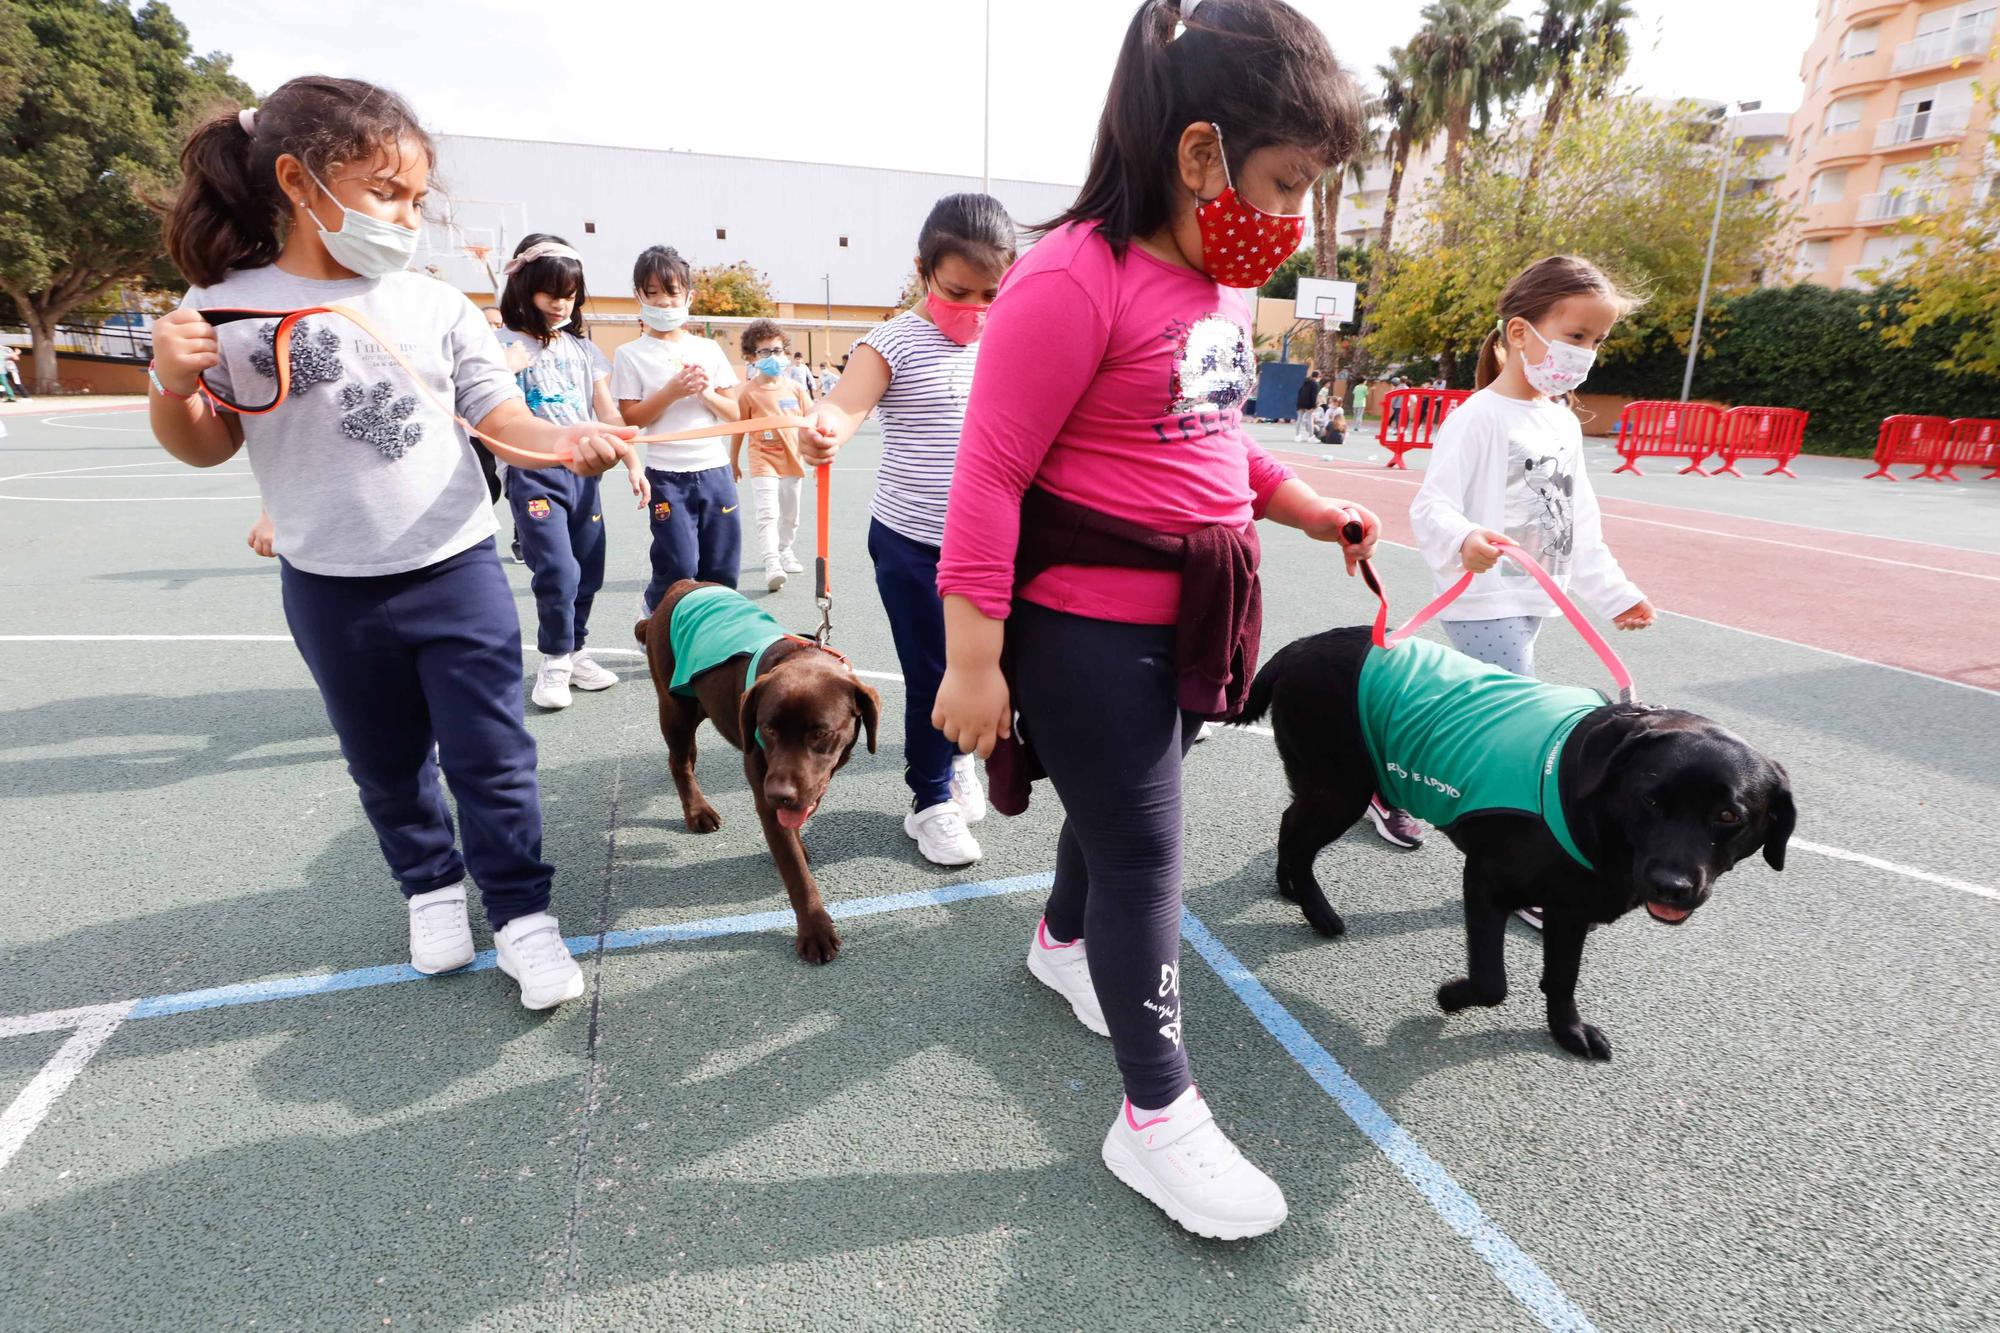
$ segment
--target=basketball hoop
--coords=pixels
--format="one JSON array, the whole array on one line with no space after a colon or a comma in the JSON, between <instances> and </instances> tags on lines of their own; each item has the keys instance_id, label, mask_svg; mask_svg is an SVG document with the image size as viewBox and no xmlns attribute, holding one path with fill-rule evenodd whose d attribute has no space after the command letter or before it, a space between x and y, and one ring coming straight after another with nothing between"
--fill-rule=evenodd
<instances>
[{"instance_id":1,"label":"basketball hoop","mask_svg":"<svg viewBox=\"0 0 2000 1333\"><path fill-rule=\"evenodd\" d=\"M1336 330L1342 321L1338 315L1330 314L1322 317L1321 324L1322 329L1330 331Z\"/></svg>"}]
</instances>

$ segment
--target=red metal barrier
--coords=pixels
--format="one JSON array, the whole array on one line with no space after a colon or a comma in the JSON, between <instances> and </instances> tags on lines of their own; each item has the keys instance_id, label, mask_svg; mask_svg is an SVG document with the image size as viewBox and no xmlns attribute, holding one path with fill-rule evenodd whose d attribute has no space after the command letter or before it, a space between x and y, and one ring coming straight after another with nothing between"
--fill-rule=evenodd
<instances>
[{"instance_id":1,"label":"red metal barrier","mask_svg":"<svg viewBox=\"0 0 2000 1333\"><path fill-rule=\"evenodd\" d=\"M1866 475L1867 479L1886 477L1891 481L1899 480L1890 469L1897 464L1922 464L1921 477L1933 475L1939 455L1950 436L1952 423L1942 416L1905 415L1885 417L1878 431L1878 440L1874 455L1877 470Z\"/></svg>"},{"instance_id":2,"label":"red metal barrier","mask_svg":"<svg viewBox=\"0 0 2000 1333\"><path fill-rule=\"evenodd\" d=\"M1795 476L1788 464L1801 453L1809 413L1799 409L1750 406L1729 408L1722 420L1722 466L1709 475L1742 476L1735 468L1736 461L1746 458L1772 460L1776 465L1763 475Z\"/></svg>"},{"instance_id":3,"label":"red metal barrier","mask_svg":"<svg viewBox=\"0 0 2000 1333\"><path fill-rule=\"evenodd\" d=\"M1994 470L1985 474L1986 479L2000 477L2000 420L1969 418L1952 420L1948 433L1935 459L1922 475L1941 481L1958 481L1954 469L1959 466L1990 467Z\"/></svg>"},{"instance_id":4,"label":"red metal barrier","mask_svg":"<svg viewBox=\"0 0 2000 1333\"><path fill-rule=\"evenodd\" d=\"M1680 472L1700 474L1702 460L1722 447L1724 413L1714 405L1660 400L1642 400L1629 403L1620 415L1616 449L1625 462L1614 471L1643 475L1636 464L1640 457L1686 458L1688 464Z\"/></svg>"},{"instance_id":5,"label":"red metal barrier","mask_svg":"<svg viewBox=\"0 0 2000 1333\"><path fill-rule=\"evenodd\" d=\"M1379 444L1393 452L1388 468L1408 468L1404 456L1408 451L1431 448L1438 428L1451 411L1471 396L1471 391L1409 387L1392 390L1381 400Z\"/></svg>"}]
</instances>

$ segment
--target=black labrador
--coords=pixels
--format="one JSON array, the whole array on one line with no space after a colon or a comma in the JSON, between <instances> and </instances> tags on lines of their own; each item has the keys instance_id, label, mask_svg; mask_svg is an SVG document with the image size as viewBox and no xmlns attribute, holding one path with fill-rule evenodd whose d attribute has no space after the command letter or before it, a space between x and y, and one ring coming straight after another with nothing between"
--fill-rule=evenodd
<instances>
[{"instance_id":1,"label":"black labrador","mask_svg":"<svg viewBox=\"0 0 2000 1333\"><path fill-rule=\"evenodd\" d=\"M1571 833L1596 870L1586 869L1568 856L1538 817L1506 812L1472 813L1443 831L1466 856L1462 882L1470 974L1442 984L1436 999L1445 1012L1503 1003L1507 989L1502 946L1507 918L1517 908L1540 905L1544 914L1544 991L1549 1029L1563 1049L1592 1059L1611 1058L1605 1033L1581 1019L1574 998L1586 934L1642 905L1658 922L1679 925L1710 897L1715 880L1755 851L1780 870L1797 820L1792 788L1783 768L1713 721L1687 711L1610 703L1585 715L1562 749L1558 779ZM1270 659L1256 676L1240 723L1269 715L1294 799L1281 821L1276 878L1280 894L1300 905L1308 922L1324 936L1340 935L1346 928L1313 874L1316 855L1361 817L1377 783L1357 712L1357 687L1372 633L1361 627L1336 629L1295 641Z\"/></svg>"}]
</instances>

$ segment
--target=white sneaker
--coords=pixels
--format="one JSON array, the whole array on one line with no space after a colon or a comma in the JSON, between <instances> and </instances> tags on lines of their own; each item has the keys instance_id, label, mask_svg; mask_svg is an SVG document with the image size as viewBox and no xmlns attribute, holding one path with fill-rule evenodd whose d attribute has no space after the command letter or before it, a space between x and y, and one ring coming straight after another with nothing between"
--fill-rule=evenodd
<instances>
[{"instance_id":1,"label":"white sneaker","mask_svg":"<svg viewBox=\"0 0 2000 1333\"><path fill-rule=\"evenodd\" d=\"M775 593L785 587L788 580L787 572L779 565L775 563L768 563L765 567L765 574L767 590Z\"/></svg>"},{"instance_id":2,"label":"white sneaker","mask_svg":"<svg viewBox=\"0 0 2000 1333\"><path fill-rule=\"evenodd\" d=\"M953 757L951 764L950 792L952 799L959 807L966 824L975 824L984 820L988 812L988 804L979 778L974 755L961 754Z\"/></svg>"},{"instance_id":3,"label":"white sneaker","mask_svg":"<svg viewBox=\"0 0 2000 1333\"><path fill-rule=\"evenodd\" d=\"M579 651L572 658L570 672L570 683L574 688L592 692L607 689L619 683L619 679L615 673L594 661L587 653Z\"/></svg>"},{"instance_id":4,"label":"white sneaker","mask_svg":"<svg viewBox=\"0 0 2000 1333\"><path fill-rule=\"evenodd\" d=\"M1067 944L1056 944L1047 936L1045 919L1039 922L1028 953L1027 966L1032 975L1054 990L1068 1002L1078 1020L1088 1029L1101 1036L1109 1036L1108 1028L1090 977L1084 940L1079 938Z\"/></svg>"},{"instance_id":5,"label":"white sneaker","mask_svg":"<svg viewBox=\"0 0 2000 1333\"><path fill-rule=\"evenodd\" d=\"M468 916L466 886L462 882L408 898L411 965L417 972L433 975L464 967L473 960L475 952Z\"/></svg>"},{"instance_id":6,"label":"white sneaker","mask_svg":"<svg viewBox=\"0 0 2000 1333\"><path fill-rule=\"evenodd\" d=\"M806 568L796 555L791 549L786 549L781 554L780 560L782 569L788 573L797 574L806 572Z\"/></svg>"},{"instance_id":7,"label":"white sneaker","mask_svg":"<svg viewBox=\"0 0 2000 1333\"><path fill-rule=\"evenodd\" d=\"M542 911L513 919L495 933L497 967L520 983L522 1004L530 1010L542 1010L581 996L585 987L582 971L565 946L556 917Z\"/></svg>"},{"instance_id":8,"label":"white sneaker","mask_svg":"<svg viewBox=\"0 0 2000 1333\"><path fill-rule=\"evenodd\" d=\"M571 658L565 656L558 658L545 658L539 669L531 697L535 705L546 710L559 710L569 707L572 701L570 686L572 674Z\"/></svg>"},{"instance_id":9,"label":"white sneaker","mask_svg":"<svg viewBox=\"0 0 2000 1333\"><path fill-rule=\"evenodd\" d=\"M1198 744L1207 741L1217 732L1216 724L1211 721L1204 720L1200 725L1194 737L1194 743Z\"/></svg>"},{"instance_id":10,"label":"white sneaker","mask_svg":"<svg viewBox=\"0 0 2000 1333\"><path fill-rule=\"evenodd\" d=\"M961 867L977 861L983 856L983 851L967 829L962 813L955 803L947 801L913 813L905 818L905 832L916 841L923 856L934 864L949 867Z\"/></svg>"},{"instance_id":11,"label":"white sneaker","mask_svg":"<svg viewBox=\"0 0 2000 1333\"><path fill-rule=\"evenodd\" d=\"M1261 1235L1277 1228L1287 1217L1287 1206L1277 1183L1246 1159L1216 1124L1197 1090L1192 1086L1164 1110L1140 1119L1127 1099L1103 1143L1102 1159L1113 1173L1189 1231L1215 1239L1232 1240Z\"/></svg>"}]
</instances>

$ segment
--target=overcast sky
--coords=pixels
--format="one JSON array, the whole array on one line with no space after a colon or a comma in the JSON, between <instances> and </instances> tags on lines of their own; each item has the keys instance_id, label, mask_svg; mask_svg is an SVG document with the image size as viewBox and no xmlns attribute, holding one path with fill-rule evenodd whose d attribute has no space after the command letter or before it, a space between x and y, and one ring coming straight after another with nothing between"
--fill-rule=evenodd
<instances>
[{"instance_id":1,"label":"overcast sky","mask_svg":"<svg viewBox=\"0 0 2000 1333\"><path fill-rule=\"evenodd\" d=\"M227 51L243 79L262 92L299 73L318 72L367 78L402 91L428 125L446 132L691 150L978 174L981 170L982 0L766 0L747 6L692 0L494 0L479 4L437 0L169 0L201 51ZM994 176L1073 182L1080 179L1119 41L1135 7L1129 0L992 0L991 170ZM1800 102L1799 58L1812 35L1815 0L1638 0L1631 82L1650 94L1762 101L1766 110L1792 111ZM1325 27L1337 56L1363 75L1416 29L1422 0L1294 0ZM1516 0L1524 17L1537 8L1532 0Z\"/></svg>"}]
</instances>

